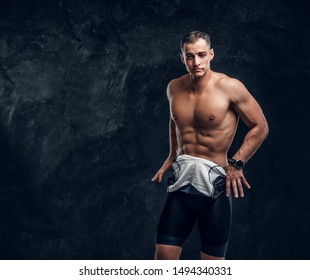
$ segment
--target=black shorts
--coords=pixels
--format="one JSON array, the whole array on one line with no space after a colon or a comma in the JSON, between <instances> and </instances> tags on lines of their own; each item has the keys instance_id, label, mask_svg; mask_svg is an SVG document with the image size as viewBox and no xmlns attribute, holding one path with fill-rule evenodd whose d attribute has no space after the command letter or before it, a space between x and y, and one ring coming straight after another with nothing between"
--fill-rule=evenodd
<instances>
[{"instance_id":1,"label":"black shorts","mask_svg":"<svg viewBox=\"0 0 310 280\"><path fill-rule=\"evenodd\" d=\"M183 244L188 237L192 230L196 221L197 221L201 239L201 251L206 254L217 257L225 257L230 232L231 222L231 197L227 197L224 192L216 199L210 197L194 194L189 194L179 190L168 193L159 221L156 236L156 244L174 245L182 247Z\"/></svg>"}]
</instances>

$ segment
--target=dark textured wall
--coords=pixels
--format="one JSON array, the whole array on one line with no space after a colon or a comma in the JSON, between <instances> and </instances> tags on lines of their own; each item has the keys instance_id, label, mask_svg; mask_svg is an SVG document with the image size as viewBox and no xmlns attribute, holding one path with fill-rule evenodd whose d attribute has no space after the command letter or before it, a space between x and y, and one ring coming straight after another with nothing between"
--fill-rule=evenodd
<instances>
[{"instance_id":1,"label":"dark textured wall","mask_svg":"<svg viewBox=\"0 0 310 280\"><path fill-rule=\"evenodd\" d=\"M184 33L194 30L210 32L216 56L212 63L212 69L242 80L262 106L270 125L270 136L246 167L246 176L252 187L243 200L233 200L234 217L227 259L306 259L310 257L309 230L309 190L307 132L309 126L308 109L309 50L308 17L306 6L299 1L257 1L233 0L205 1L195 0L153 1L135 0L94 1L88 0L38 1L23 0L17 1L1 1L0 16L0 259L153 259L155 227L165 195L165 186L161 184L154 185L149 181L168 155L168 107L165 92L168 81L186 72L179 59L178 41ZM185 246L182 258L195 259L199 257L199 238L195 230ZM231 153L239 146L246 130L240 123L237 137L231 149Z\"/></svg>"}]
</instances>

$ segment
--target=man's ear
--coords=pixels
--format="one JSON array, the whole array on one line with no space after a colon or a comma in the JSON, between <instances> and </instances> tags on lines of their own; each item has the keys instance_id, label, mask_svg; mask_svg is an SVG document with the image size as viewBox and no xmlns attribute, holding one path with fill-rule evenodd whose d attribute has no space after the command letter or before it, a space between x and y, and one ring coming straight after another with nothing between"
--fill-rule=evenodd
<instances>
[{"instance_id":1,"label":"man's ear","mask_svg":"<svg viewBox=\"0 0 310 280\"><path fill-rule=\"evenodd\" d=\"M214 49L212 49L214 48L210 49L210 61L214 58L215 52L214 54Z\"/></svg>"},{"instance_id":2,"label":"man's ear","mask_svg":"<svg viewBox=\"0 0 310 280\"><path fill-rule=\"evenodd\" d=\"M183 53L182 51L180 54L180 58L183 64L185 64Z\"/></svg>"}]
</instances>

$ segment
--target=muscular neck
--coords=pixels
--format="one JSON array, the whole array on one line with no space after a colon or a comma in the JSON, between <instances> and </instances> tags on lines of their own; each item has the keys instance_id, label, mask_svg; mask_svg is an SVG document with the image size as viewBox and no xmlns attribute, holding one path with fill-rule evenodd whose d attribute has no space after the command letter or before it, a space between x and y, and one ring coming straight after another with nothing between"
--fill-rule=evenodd
<instances>
[{"instance_id":1,"label":"muscular neck","mask_svg":"<svg viewBox=\"0 0 310 280\"><path fill-rule=\"evenodd\" d=\"M201 90L201 89L205 88L209 81L211 77L211 69L209 69L204 76L200 77L194 77L193 75L189 74L190 83L192 88L194 92Z\"/></svg>"}]
</instances>

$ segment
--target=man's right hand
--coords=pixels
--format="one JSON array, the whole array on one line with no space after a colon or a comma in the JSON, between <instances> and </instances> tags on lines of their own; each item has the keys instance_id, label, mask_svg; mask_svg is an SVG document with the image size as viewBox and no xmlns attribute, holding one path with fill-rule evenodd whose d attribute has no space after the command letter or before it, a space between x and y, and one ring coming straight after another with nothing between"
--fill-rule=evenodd
<instances>
[{"instance_id":1,"label":"man's right hand","mask_svg":"<svg viewBox=\"0 0 310 280\"><path fill-rule=\"evenodd\" d=\"M158 182L161 182L164 174L171 166L173 164L170 162L165 162L161 168L159 169L155 175L151 180L153 182L157 181L158 179Z\"/></svg>"}]
</instances>

